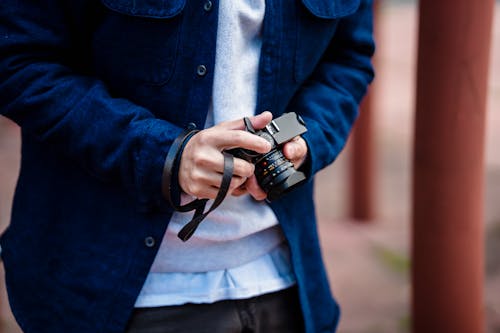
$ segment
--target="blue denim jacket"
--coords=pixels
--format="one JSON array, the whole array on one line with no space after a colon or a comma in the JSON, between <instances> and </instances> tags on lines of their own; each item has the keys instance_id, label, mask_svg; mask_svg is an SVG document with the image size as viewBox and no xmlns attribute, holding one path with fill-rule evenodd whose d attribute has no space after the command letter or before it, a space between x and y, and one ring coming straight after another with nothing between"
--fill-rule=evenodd
<instances>
[{"instance_id":1,"label":"blue denim jacket","mask_svg":"<svg viewBox=\"0 0 500 333\"><path fill-rule=\"evenodd\" d=\"M0 112L22 126L22 163L14 201L11 225L1 237L2 252L11 307L24 332L76 333L122 332L147 274L172 213L161 194L161 180L164 161L172 141L188 123L193 122L202 128L211 98L217 21L217 0L212 0L213 6L204 6L206 0L1 0L0 5ZM343 146L357 114L357 106L373 76L370 59L373 52L371 0L268 0L266 6L259 74L257 112L270 110L277 116L284 112L295 111L305 119L309 130L304 136L309 148L307 171L309 182L271 204L281 224L290 246L307 332L334 332L340 312L330 292L318 242L313 201L313 175L334 160Z\"/></svg>"}]
</instances>

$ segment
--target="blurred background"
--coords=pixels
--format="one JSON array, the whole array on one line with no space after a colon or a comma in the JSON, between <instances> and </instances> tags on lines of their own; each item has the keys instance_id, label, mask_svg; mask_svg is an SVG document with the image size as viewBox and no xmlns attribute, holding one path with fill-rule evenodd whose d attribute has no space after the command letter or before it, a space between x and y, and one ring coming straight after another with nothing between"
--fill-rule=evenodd
<instances>
[{"instance_id":1,"label":"blurred background","mask_svg":"<svg viewBox=\"0 0 500 333\"><path fill-rule=\"evenodd\" d=\"M316 197L320 236L333 292L342 306L342 318L339 333L374 333L409 332L411 323L410 306L410 275L411 181L414 125L418 14L415 1L388 0L380 2L377 15L377 53L376 66L377 76L373 92L374 158L374 218L369 221L356 220L350 217L350 178L352 149L350 143L335 163L318 174L316 181ZM486 259L484 292L486 327L487 333L500 333L500 150L498 146L500 142L500 2L496 1L487 108L486 154L485 247ZM8 226L11 202L19 166L20 139L18 127L0 116L0 232ZM0 271L0 333L20 333L10 313L3 283L3 271Z\"/></svg>"}]
</instances>

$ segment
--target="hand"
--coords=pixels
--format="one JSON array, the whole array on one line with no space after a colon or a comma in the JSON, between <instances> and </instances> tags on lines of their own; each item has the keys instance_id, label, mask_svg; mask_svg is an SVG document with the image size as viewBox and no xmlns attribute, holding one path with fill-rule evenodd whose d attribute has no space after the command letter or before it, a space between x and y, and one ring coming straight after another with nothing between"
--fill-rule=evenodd
<instances>
[{"instance_id":1,"label":"hand","mask_svg":"<svg viewBox=\"0 0 500 333\"><path fill-rule=\"evenodd\" d=\"M263 154L269 152L271 145L264 139L245 131L243 119L239 119L222 123L197 133L187 142L181 157L179 169L179 185L185 193L200 198L214 199L219 191L224 167L224 159L222 151L238 147L254 151ZM233 175L228 193L231 193L246 182L248 178L254 178L254 165L235 157ZM250 117L253 127L260 130L272 120L272 114L268 111L256 116Z\"/></svg>"},{"instance_id":2,"label":"hand","mask_svg":"<svg viewBox=\"0 0 500 333\"><path fill-rule=\"evenodd\" d=\"M308 150L307 145L305 141L302 137L296 136L290 141L284 144L283 148L283 152L286 158L287 158L294 164L294 168L297 169L303 164L307 156ZM246 193L250 193L254 199L259 200L264 200L267 196L266 192L263 191L257 181L255 175L252 175L243 185L236 189L232 193L233 195L238 196Z\"/></svg>"},{"instance_id":3,"label":"hand","mask_svg":"<svg viewBox=\"0 0 500 333\"><path fill-rule=\"evenodd\" d=\"M284 144L283 148L283 152L286 158L288 158L294 165L294 169L299 169L302 164L303 164L307 157L308 150L307 145L304 139L300 136L296 136L290 141Z\"/></svg>"}]
</instances>

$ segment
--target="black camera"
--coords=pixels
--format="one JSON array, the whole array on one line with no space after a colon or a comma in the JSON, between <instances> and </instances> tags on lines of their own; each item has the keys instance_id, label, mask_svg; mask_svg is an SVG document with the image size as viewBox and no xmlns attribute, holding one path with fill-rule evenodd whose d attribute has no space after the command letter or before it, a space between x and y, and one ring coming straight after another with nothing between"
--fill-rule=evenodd
<instances>
[{"instance_id":1,"label":"black camera","mask_svg":"<svg viewBox=\"0 0 500 333\"><path fill-rule=\"evenodd\" d=\"M261 187L267 194L267 199L271 201L290 191L296 186L306 180L304 173L295 170L293 164L284 155L282 151L283 144L300 135L307 131L305 124L301 117L293 112L289 112L273 120L261 130L255 130L248 118L244 118L246 130L267 140L271 145L271 150L265 154L261 154L241 148L237 148L227 151L234 156L255 164L255 174L258 182Z\"/></svg>"}]
</instances>

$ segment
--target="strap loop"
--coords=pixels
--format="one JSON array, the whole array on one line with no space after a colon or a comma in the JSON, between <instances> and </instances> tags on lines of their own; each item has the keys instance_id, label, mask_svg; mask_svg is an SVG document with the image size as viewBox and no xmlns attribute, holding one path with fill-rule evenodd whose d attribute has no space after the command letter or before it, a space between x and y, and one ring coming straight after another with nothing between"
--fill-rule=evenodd
<instances>
[{"instance_id":1,"label":"strap loop","mask_svg":"<svg viewBox=\"0 0 500 333\"><path fill-rule=\"evenodd\" d=\"M207 201L206 199L202 200L203 202L196 210L192 220L182 228L178 234L178 236L182 241L186 241L192 236L199 225L208 215L211 212L217 208L221 204L225 197L229 189L231 181L233 175L234 163L234 159L232 155L226 152L223 152L224 158L224 166L223 175L219 191L213 203L208 211L203 214Z\"/></svg>"},{"instance_id":2,"label":"strap loop","mask_svg":"<svg viewBox=\"0 0 500 333\"><path fill-rule=\"evenodd\" d=\"M173 185L178 174L177 174L182 153L186 144L195 134L199 132L194 126L190 126L179 135L174 141L169 151L164 165L162 191L166 199L175 210L181 212L187 212L195 210L192 220L185 225L177 235L182 241L186 241L192 236L199 225L206 217L206 216L220 205L228 192L233 174L234 164L234 157L230 154L226 152L222 152L224 156L224 167L222 179L218 194L208 211L204 213L208 199L196 199L184 205L177 205L172 198Z\"/></svg>"},{"instance_id":3,"label":"strap loop","mask_svg":"<svg viewBox=\"0 0 500 333\"><path fill-rule=\"evenodd\" d=\"M196 209L198 205L197 199L185 205L177 205L172 198L173 183L174 185L175 183L174 177L177 177L177 172L174 172L174 169L178 170L181 155L186 144L199 130L196 129L190 126L181 133L174 141L169 151L168 152L163 171L163 176L162 191L164 196L168 202L176 211L187 212Z\"/></svg>"}]
</instances>

